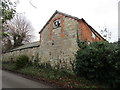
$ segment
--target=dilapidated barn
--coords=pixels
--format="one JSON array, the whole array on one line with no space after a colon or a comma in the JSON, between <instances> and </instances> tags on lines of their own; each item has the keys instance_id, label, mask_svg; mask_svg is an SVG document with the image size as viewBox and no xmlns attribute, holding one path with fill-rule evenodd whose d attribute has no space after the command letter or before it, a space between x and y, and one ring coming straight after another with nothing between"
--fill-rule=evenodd
<instances>
[{"instance_id":1,"label":"dilapidated barn","mask_svg":"<svg viewBox=\"0 0 120 90\"><path fill-rule=\"evenodd\" d=\"M28 44L29 45L24 45L10 51L10 52L3 55L3 60L11 60L11 58L14 58L19 55L22 54L28 55L33 62L37 57L39 65L44 64L45 66L49 64L51 67L56 69L58 68L72 69L72 65L75 59L75 54L78 49L77 39L79 39L81 41L87 41L88 45L89 44L96 41L104 41L105 39L96 31L82 18L82 19L63 13L58 11L55 11L55 12L52 16L40 31L39 33L40 35L40 41Z\"/></svg>"}]
</instances>

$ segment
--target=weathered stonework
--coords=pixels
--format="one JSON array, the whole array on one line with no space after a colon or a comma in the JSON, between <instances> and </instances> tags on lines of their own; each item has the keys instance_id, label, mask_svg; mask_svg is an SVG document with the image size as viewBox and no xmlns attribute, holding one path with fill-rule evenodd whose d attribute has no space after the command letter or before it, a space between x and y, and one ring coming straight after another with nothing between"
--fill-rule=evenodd
<instances>
[{"instance_id":1,"label":"weathered stonework","mask_svg":"<svg viewBox=\"0 0 120 90\"><path fill-rule=\"evenodd\" d=\"M85 40L90 42L99 41L103 41L104 39L97 33L93 30L92 29L83 19L79 19L75 17L70 16L60 12L55 12L55 13L52 17L47 23L41 31L40 30L41 40L39 49L40 53L39 51L40 64L45 63L49 63L53 68L60 67L58 68L72 69L72 65L75 59L75 54L78 49L78 46L76 41L77 39L77 33L78 31L79 38L82 42L83 41ZM60 19L61 23L61 27L59 27L55 29L53 27L53 23L55 19ZM92 34L95 34L95 38L92 37Z\"/></svg>"},{"instance_id":2,"label":"weathered stonework","mask_svg":"<svg viewBox=\"0 0 120 90\"><path fill-rule=\"evenodd\" d=\"M15 51L7 53L3 55L3 60L12 60L11 57L11 56L14 57L14 61L15 59L15 57L21 54L24 54L29 56L30 58L30 60L34 61L36 58L37 56L39 60L38 64L39 62L40 66L41 64L48 65L48 64L51 65L52 68L56 69L60 68L61 69L67 69L72 70L72 65L74 64L75 58L75 54L78 49L77 41L77 33L78 35L80 40L83 41L85 40L90 42L99 41L104 41L104 40L91 26L86 23L84 19L79 19L75 17L69 15L56 11L53 15L40 32L40 38L39 45L41 46L29 48ZM53 24L55 20L56 20L59 19L60 21L60 27L56 28L53 27ZM94 36L94 37L92 36L93 34Z\"/></svg>"},{"instance_id":3,"label":"weathered stonework","mask_svg":"<svg viewBox=\"0 0 120 90\"><path fill-rule=\"evenodd\" d=\"M19 48L14 49L7 53L3 54L2 55L2 60L5 61L15 61L17 56L24 55L26 55L30 57L28 58L32 61L34 61L39 53L39 49L38 51L39 47L39 44L38 46L39 42L37 42L33 44L38 44L36 45L29 46L31 45L27 46L27 45L20 46Z\"/></svg>"}]
</instances>

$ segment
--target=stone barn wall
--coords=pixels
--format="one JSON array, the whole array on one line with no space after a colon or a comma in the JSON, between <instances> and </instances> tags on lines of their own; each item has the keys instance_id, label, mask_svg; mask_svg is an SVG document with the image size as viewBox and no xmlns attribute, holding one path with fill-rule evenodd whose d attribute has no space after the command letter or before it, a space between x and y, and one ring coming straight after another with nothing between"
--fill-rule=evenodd
<instances>
[{"instance_id":1,"label":"stone barn wall","mask_svg":"<svg viewBox=\"0 0 120 90\"><path fill-rule=\"evenodd\" d=\"M75 58L75 54L78 49L79 48L77 44L77 41L78 37L81 41L85 41L86 40L87 42L102 41L103 39L103 38L95 32L96 31L83 20L85 19L79 19L75 17L70 16L60 12L56 12L43 28L40 32L40 38L41 36L40 43L39 56L40 60L39 63L42 64L46 64L44 65L50 64L53 68L57 69L58 68L64 69L68 69L72 70L72 65L74 64ZM60 21L60 27L56 28L53 27L53 24L55 20L56 20L59 19ZM76 36L78 35L79 37Z\"/></svg>"},{"instance_id":2,"label":"stone barn wall","mask_svg":"<svg viewBox=\"0 0 120 90\"><path fill-rule=\"evenodd\" d=\"M46 63L51 65L52 67L56 69L58 68L65 69L70 69L71 71L73 62L75 60L75 56L74 55L78 48L77 41L76 43L77 38L78 22L75 20L71 18L66 17L58 14L56 14L50 22L44 29L41 33L42 34L41 37L41 43L39 49L40 47L39 51L40 50L39 54L40 62L38 63L42 64L46 64ZM63 18L61 19L65 22L62 24L61 23L61 27L54 29L50 30L53 24L50 24L57 18ZM63 27L63 32L62 30ZM51 34L52 31L52 36Z\"/></svg>"}]
</instances>

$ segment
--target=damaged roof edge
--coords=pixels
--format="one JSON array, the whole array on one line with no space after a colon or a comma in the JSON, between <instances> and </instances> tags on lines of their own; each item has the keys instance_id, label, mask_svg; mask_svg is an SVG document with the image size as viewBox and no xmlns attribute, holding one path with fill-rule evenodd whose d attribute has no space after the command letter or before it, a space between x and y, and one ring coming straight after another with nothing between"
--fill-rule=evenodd
<instances>
[{"instance_id":1,"label":"damaged roof edge","mask_svg":"<svg viewBox=\"0 0 120 90\"><path fill-rule=\"evenodd\" d=\"M103 40L108 41L102 37L93 27L92 29L92 25L91 27L83 18L81 20L87 24L91 31L95 34L96 33L97 33ZM95 33L94 33L94 32L95 32Z\"/></svg>"}]
</instances>

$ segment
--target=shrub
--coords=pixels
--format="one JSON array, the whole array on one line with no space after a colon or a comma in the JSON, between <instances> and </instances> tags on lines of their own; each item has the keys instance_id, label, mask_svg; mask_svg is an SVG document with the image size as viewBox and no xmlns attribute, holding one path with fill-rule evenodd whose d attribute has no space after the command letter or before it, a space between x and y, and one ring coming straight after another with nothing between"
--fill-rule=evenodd
<instances>
[{"instance_id":1,"label":"shrub","mask_svg":"<svg viewBox=\"0 0 120 90\"><path fill-rule=\"evenodd\" d=\"M74 70L77 75L79 76L83 76L88 79L92 79L97 81L101 81L102 82L107 83L111 86L114 87L118 87L120 83L120 63L119 59L120 61L120 56L118 52L120 52L120 50L117 46L117 45L111 43L105 42L95 42L91 44L86 47L87 48L82 49L82 48L77 51L76 56L75 70Z\"/></svg>"},{"instance_id":2,"label":"shrub","mask_svg":"<svg viewBox=\"0 0 120 90\"><path fill-rule=\"evenodd\" d=\"M20 69L27 65L29 61L29 57L25 55L21 55L17 57L16 62L16 67L14 68L19 69Z\"/></svg>"}]
</instances>

